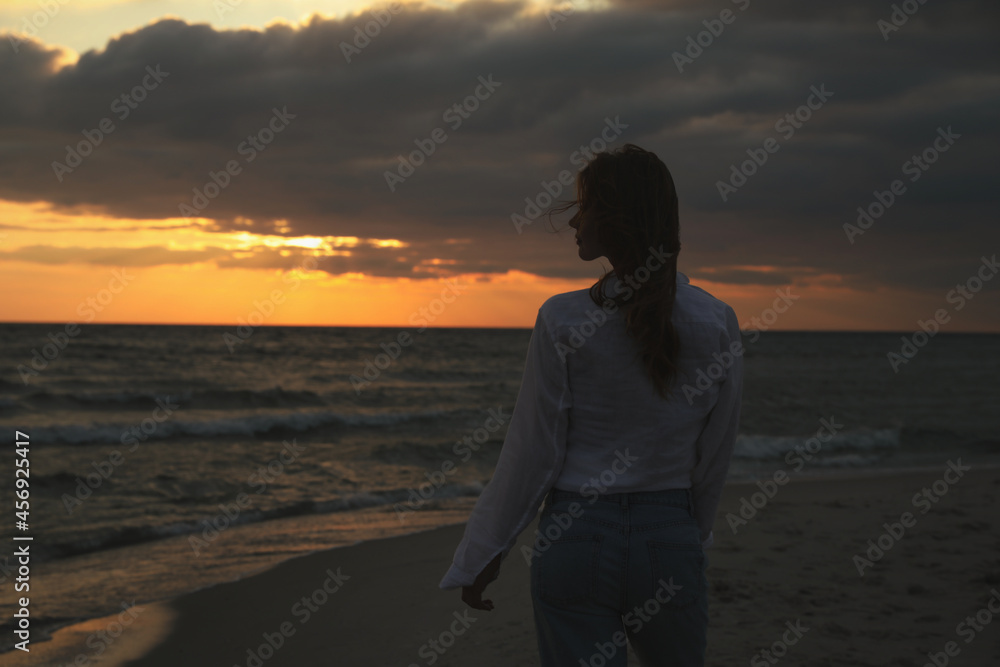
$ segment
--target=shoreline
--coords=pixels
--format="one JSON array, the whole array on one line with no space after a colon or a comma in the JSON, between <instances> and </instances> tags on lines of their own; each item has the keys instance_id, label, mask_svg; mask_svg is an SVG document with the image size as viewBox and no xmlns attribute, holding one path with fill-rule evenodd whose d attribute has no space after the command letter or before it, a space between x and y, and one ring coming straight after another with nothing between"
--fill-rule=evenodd
<instances>
[{"instance_id":1,"label":"shoreline","mask_svg":"<svg viewBox=\"0 0 1000 667\"><path fill-rule=\"evenodd\" d=\"M401 527L391 505L372 506L351 513L304 514L268 521L243 524L221 531L213 543L195 558L187 541L194 533L188 533L91 552L46 562L32 568L33 583L46 582L46 588L59 590L63 597L80 598L89 588L78 583L86 578L91 579L90 591L98 584L119 594L102 604L100 613L70 615L45 600L44 594L35 593L32 603L31 646L44 646L60 630L105 618L125 600L140 599L139 605L164 602L258 575L282 563L307 555L354 546L366 542L403 536L440 526L464 524L475 498L459 498L441 502L439 507L407 516L408 525ZM141 570L127 586L121 585L115 575L123 562ZM13 624L6 624L6 646L0 649L0 666L14 652ZM292 549L284 545L285 539L296 544ZM145 598L134 595L135 590L143 591Z\"/></svg>"},{"instance_id":2,"label":"shoreline","mask_svg":"<svg viewBox=\"0 0 1000 667\"><path fill-rule=\"evenodd\" d=\"M780 637L785 622L798 618L822 632L803 637L801 661L810 646L826 645L822 655L836 656L850 637L850 660L815 663L837 665L890 664L889 660L927 661L926 651L885 652L895 638L939 652L948 640L959 641L965 659L980 652L983 660L1000 655L1000 632L988 627L968 647L955 637L954 626L1000 585L1000 567L991 508L1000 495L1000 466L980 463L949 485L925 514L910 501L923 488L934 488L948 466L943 464L908 472L872 470L859 475L794 473L735 533L727 523L727 514L739 514L740 499L762 490L756 482L732 482L726 485L715 523L716 545L707 550L710 593L709 664L743 664ZM495 612L471 610L461 602L459 592L437 589L465 527L463 521L295 556L241 577L155 602L138 604L135 610L64 626L52 632L52 641L31 643L32 652L9 651L0 659L4 664L63 665L85 655L84 664L147 666L174 664L180 659L191 665L256 665L247 651L267 652L266 637L279 646L261 665L327 665L332 649L348 664L428 664L434 652L427 639L455 629L454 646L434 659L434 665L467 664L479 650L490 647L482 664L537 663L526 564L519 547L532 544L537 519L525 530L487 595L497 603ZM886 543L884 524L894 525L909 510L915 522L859 575L852 557L864 552L867 541ZM121 636L107 644L92 637L122 623ZM305 595L324 603L295 608ZM882 619L888 627L874 633Z\"/></svg>"}]
</instances>

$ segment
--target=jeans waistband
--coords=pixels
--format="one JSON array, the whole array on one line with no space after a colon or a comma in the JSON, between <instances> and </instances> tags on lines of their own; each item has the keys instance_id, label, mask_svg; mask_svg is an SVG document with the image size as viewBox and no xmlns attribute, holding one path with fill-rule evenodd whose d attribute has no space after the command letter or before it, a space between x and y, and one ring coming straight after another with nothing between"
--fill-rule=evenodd
<instances>
[{"instance_id":1,"label":"jeans waistband","mask_svg":"<svg viewBox=\"0 0 1000 667\"><path fill-rule=\"evenodd\" d=\"M693 515L693 507L690 489L686 488L655 491L643 491L602 494L591 493L583 494L578 492L559 489L553 487L546 496L547 505L564 500L574 501L584 504L592 504L596 502L608 502L617 504L623 507L627 507L631 504L659 504L687 508Z\"/></svg>"}]
</instances>

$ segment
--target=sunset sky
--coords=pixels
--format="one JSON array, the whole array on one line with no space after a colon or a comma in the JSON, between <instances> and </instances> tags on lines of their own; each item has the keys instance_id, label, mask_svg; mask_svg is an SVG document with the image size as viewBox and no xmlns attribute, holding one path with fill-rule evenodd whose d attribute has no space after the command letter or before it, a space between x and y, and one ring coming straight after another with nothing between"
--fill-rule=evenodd
<instances>
[{"instance_id":1,"label":"sunset sky","mask_svg":"<svg viewBox=\"0 0 1000 667\"><path fill-rule=\"evenodd\" d=\"M571 199L574 189L558 183L561 171L575 177L586 151L634 143L658 154L672 171L681 202L681 270L696 284L731 304L747 329L786 290L800 298L770 325L775 330L912 330L942 308L951 316L943 331L1000 331L1000 280L992 260L1000 251L997 111L1000 106L1000 5L989 0L916 3L898 3L851 0L835 3L794 0L491 2L368 4L341 0L5 0L0 5L0 278L5 286L0 321L233 324L263 312L266 324L407 326L444 294L458 294L430 322L435 326L530 327L547 296L592 285L608 262L581 262L565 215L555 218L558 234L541 217L528 224L530 201L546 206L546 188ZM872 212L866 229L858 228L859 206ZM969 294L958 309L957 286Z\"/></svg>"}]
</instances>

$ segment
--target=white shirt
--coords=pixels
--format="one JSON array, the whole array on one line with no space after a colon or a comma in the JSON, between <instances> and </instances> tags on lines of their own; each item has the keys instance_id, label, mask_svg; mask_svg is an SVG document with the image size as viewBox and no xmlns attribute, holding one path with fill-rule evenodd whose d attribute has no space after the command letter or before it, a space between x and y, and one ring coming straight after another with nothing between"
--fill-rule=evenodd
<instances>
[{"instance_id":1,"label":"white shirt","mask_svg":"<svg viewBox=\"0 0 1000 667\"><path fill-rule=\"evenodd\" d=\"M550 487L592 495L597 494L689 488L704 548L712 544L712 526L738 430L743 380L742 339L734 309L691 283L679 271L672 321L680 336L679 372L668 401L658 395L641 361L639 343L626 333L623 309L606 310L593 303L586 289L551 296L540 308L530 340L522 382L494 475L475 504L451 566L438 586L444 590L470 585L499 552L506 558L521 532L533 521ZM617 278L610 278L606 294L616 293Z\"/></svg>"}]
</instances>

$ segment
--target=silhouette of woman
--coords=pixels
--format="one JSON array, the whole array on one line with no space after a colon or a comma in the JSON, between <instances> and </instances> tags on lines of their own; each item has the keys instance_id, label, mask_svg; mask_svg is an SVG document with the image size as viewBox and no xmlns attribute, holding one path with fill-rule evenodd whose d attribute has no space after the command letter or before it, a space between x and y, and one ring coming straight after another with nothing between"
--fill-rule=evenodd
<instances>
[{"instance_id":1,"label":"silhouette of woman","mask_svg":"<svg viewBox=\"0 0 1000 667\"><path fill-rule=\"evenodd\" d=\"M577 175L576 200L553 208L548 215L579 206L569 225L575 230L581 260L606 257L612 265L590 289L557 294L540 306L529 344L523 379L495 472L474 507L450 569L439 584L442 589L462 588L462 600L475 609L492 610L493 601L481 599L486 586L498 577L500 565L545 500L533 548L521 548L531 567L531 594L541 662L544 667L591 665L626 667L628 641L643 665L703 665L706 644L707 592L705 548L713 542L712 526L738 430L743 376L741 332L733 308L692 284L676 267L680 248L677 194L669 170L655 154L628 143L618 150L596 154Z\"/></svg>"}]
</instances>

